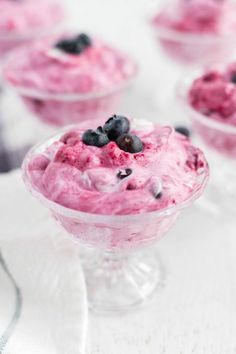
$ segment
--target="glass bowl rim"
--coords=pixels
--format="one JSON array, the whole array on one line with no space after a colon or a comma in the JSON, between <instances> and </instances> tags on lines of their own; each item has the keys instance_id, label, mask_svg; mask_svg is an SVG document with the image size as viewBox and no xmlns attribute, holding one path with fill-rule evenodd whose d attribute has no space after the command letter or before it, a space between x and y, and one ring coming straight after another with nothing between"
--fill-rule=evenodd
<instances>
[{"instance_id":1,"label":"glass bowl rim","mask_svg":"<svg viewBox=\"0 0 236 354\"><path fill-rule=\"evenodd\" d=\"M198 67L191 71L186 74L184 78L179 81L176 86L175 93L178 101L182 107L186 109L190 113L191 113L195 120L208 127L226 133L232 134L236 134L236 126L228 123L224 123L210 118L202 113L199 112L190 105L188 101L188 94L190 87L194 80L201 77L206 71L206 69ZM210 65L218 65L223 63L213 63Z\"/></svg>"},{"instance_id":2,"label":"glass bowl rim","mask_svg":"<svg viewBox=\"0 0 236 354\"><path fill-rule=\"evenodd\" d=\"M30 180L28 169L28 164L32 155L33 155L44 146L44 148L48 146L53 142L58 140L64 134L79 125L72 124L61 129L48 138L32 147L25 156L22 166L22 174L23 180L27 188L35 198L36 198L50 209L65 217L86 220L99 223L121 222L125 221L129 222L134 221L139 221L142 219L146 220L148 218L158 217L159 218L168 215L170 215L183 209L200 197L207 184L209 177L209 167L206 159L206 166L200 175L202 176L201 182L198 185L188 198L178 204L158 210L143 213L118 215L97 214L80 211L66 207L45 197L44 195L33 186Z\"/></svg>"},{"instance_id":3,"label":"glass bowl rim","mask_svg":"<svg viewBox=\"0 0 236 354\"><path fill-rule=\"evenodd\" d=\"M152 29L157 33L160 38L168 40L176 41L188 44L209 44L223 42L221 43L230 42L235 38L236 31L233 33L222 35L207 34L203 33L186 32L182 31L182 32L175 29L166 27L162 25L159 25L155 23L153 18L151 18L150 20L149 18L149 23Z\"/></svg>"}]
</instances>

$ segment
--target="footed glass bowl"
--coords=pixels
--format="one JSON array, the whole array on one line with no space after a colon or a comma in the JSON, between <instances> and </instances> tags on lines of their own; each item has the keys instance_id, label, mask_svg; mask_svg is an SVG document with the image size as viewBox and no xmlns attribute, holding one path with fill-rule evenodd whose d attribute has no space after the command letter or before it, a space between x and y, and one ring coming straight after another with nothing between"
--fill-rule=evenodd
<instances>
[{"instance_id":1,"label":"footed glass bowl","mask_svg":"<svg viewBox=\"0 0 236 354\"><path fill-rule=\"evenodd\" d=\"M23 172L23 178L27 188L32 194L49 209L52 215L63 228L84 250L81 254L87 285L90 307L97 312L115 312L128 311L144 304L153 297L157 289L163 284L163 271L156 253L155 243L165 236L173 225L183 209L191 205L193 201L200 197L206 185L208 178L208 168L199 170L196 186L189 198L178 205L154 212L131 215L103 215L86 213L67 208L48 199L37 188L32 182L30 167L30 162L34 156L44 151L50 145L61 137L66 130L62 132L33 148L27 155L22 166Z\"/></svg>"}]
</instances>

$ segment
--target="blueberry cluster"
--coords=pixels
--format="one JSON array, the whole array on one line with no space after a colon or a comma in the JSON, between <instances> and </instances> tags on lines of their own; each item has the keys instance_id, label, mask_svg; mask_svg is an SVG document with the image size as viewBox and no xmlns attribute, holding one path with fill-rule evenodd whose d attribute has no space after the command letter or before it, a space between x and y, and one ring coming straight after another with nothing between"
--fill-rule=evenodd
<instances>
[{"instance_id":1,"label":"blueberry cluster","mask_svg":"<svg viewBox=\"0 0 236 354\"><path fill-rule=\"evenodd\" d=\"M95 146L100 147L107 145L111 141L115 141L119 148L124 151L131 153L137 153L143 151L143 144L139 137L135 135L129 134L130 126L129 120L125 117L116 115L114 115L107 120L103 127L99 127L95 130L90 129L84 132L82 139L83 143L87 145Z\"/></svg>"},{"instance_id":2,"label":"blueberry cluster","mask_svg":"<svg viewBox=\"0 0 236 354\"><path fill-rule=\"evenodd\" d=\"M84 50L92 45L92 42L89 36L84 33L81 33L81 34L75 37L67 39L63 39L56 43L55 47L61 50L66 53L70 54L74 54L78 55L82 53Z\"/></svg>"}]
</instances>

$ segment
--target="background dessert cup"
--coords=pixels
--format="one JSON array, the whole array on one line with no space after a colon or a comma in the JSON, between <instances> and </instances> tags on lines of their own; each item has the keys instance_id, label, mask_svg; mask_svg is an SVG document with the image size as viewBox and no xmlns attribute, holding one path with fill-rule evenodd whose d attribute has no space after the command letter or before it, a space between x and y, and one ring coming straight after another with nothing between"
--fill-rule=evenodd
<instances>
[{"instance_id":1,"label":"background dessert cup","mask_svg":"<svg viewBox=\"0 0 236 354\"><path fill-rule=\"evenodd\" d=\"M189 2L182 0L176 0L172 2L161 4L157 13L149 22L156 42L158 46L165 58L170 61L169 70L171 70L169 89L162 95L167 98L162 98L163 104L160 103L162 109L168 110L169 106L169 101L173 99L172 93L177 82L186 75L186 70L202 65L206 65L213 62L218 62L233 57L236 50L234 43L234 38L236 31L236 23L232 16L236 11L236 7L232 1L228 1L219 2L212 0L196 0Z\"/></svg>"},{"instance_id":2,"label":"background dessert cup","mask_svg":"<svg viewBox=\"0 0 236 354\"><path fill-rule=\"evenodd\" d=\"M43 123L54 126L63 126L69 123L73 124L93 119L95 121L101 121L104 116L108 116L117 110L121 100L126 91L132 83L132 78L119 85L115 86L111 89L106 91L97 92L89 94L53 94L45 92L39 92L21 87L15 87L11 86L20 96L28 109L32 113Z\"/></svg>"},{"instance_id":3,"label":"background dessert cup","mask_svg":"<svg viewBox=\"0 0 236 354\"><path fill-rule=\"evenodd\" d=\"M44 123L56 126L63 126L70 123L76 123L93 119L98 121L104 117L112 114L117 108L126 88L131 84L137 73L137 67L135 62L125 54L96 39L91 38L85 34L65 34L40 41L31 48L15 52L4 64L3 75L6 83L18 93L30 111Z\"/></svg>"},{"instance_id":4,"label":"background dessert cup","mask_svg":"<svg viewBox=\"0 0 236 354\"><path fill-rule=\"evenodd\" d=\"M192 126L193 138L203 147L209 162L212 173L211 174L211 182L205 197L209 202L209 208L214 212L224 211L226 214L235 209L234 204L234 199L236 195L236 185L235 181L236 176L235 169L236 147L236 126L228 123L211 118L196 110L189 101L189 93L195 79L203 77L206 72L204 69L199 69L189 73L178 85L176 91L177 101L183 114L188 118ZM211 66L221 70L226 67L226 64L224 63ZM227 185L225 182L227 179Z\"/></svg>"},{"instance_id":5,"label":"background dessert cup","mask_svg":"<svg viewBox=\"0 0 236 354\"><path fill-rule=\"evenodd\" d=\"M154 295L156 290L163 284L163 271L156 254L155 243L168 233L183 209L191 205L202 193L208 179L208 170L207 163L197 171L194 187L186 198L179 203L156 211L124 215L103 215L103 211L99 214L83 212L66 207L47 198L33 182L32 175L38 180L40 173L37 169L32 172L32 161L46 150L53 142L57 141L63 136L64 130L31 150L25 159L23 166L23 177L27 187L31 193L49 209L52 215L68 234L73 235L73 240L87 247L86 251L81 253L87 282L90 305L93 310L101 312L114 312L127 311L143 304ZM42 158L42 166L44 161Z\"/></svg>"},{"instance_id":6,"label":"background dessert cup","mask_svg":"<svg viewBox=\"0 0 236 354\"><path fill-rule=\"evenodd\" d=\"M154 37L158 45L170 61L179 65L180 68L193 67L200 64L207 64L212 62L224 60L227 56L227 58L233 57L235 51L235 47L232 43L235 34L226 36L208 35L180 32L176 30L164 27L160 25L154 24L151 22Z\"/></svg>"},{"instance_id":7,"label":"background dessert cup","mask_svg":"<svg viewBox=\"0 0 236 354\"><path fill-rule=\"evenodd\" d=\"M15 1L3 0L0 3L0 95L0 126L1 142L0 153L1 155L0 170L7 171L20 166L26 152L33 143L36 135L36 131L38 136L38 127L28 124L24 110L21 110L21 106L17 107L17 103L15 99L12 106L12 93L5 89L2 79L2 67L6 58L11 51L19 47L30 46L38 39L54 34L60 31L65 18L66 17L63 5L60 1L54 0L44 0L37 2L30 0ZM14 134L8 134L10 124L14 124L14 132L18 129L18 136L15 140ZM24 127L22 139L19 136L19 130L20 132L23 125ZM10 102L7 107L5 102ZM35 131L35 134L32 134L32 130ZM6 159L5 163L1 162Z\"/></svg>"}]
</instances>

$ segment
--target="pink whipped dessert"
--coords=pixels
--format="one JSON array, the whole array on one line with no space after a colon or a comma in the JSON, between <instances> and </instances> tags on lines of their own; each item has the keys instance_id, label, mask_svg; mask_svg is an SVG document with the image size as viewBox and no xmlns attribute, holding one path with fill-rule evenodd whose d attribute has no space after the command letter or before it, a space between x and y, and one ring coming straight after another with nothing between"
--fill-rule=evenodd
<instances>
[{"instance_id":1,"label":"pink whipped dessert","mask_svg":"<svg viewBox=\"0 0 236 354\"><path fill-rule=\"evenodd\" d=\"M62 21L64 17L64 11L60 1L54 0L41 0L37 2L33 0L0 0L0 53L3 54L8 51L33 39L38 38L44 33L45 34Z\"/></svg>"},{"instance_id":2,"label":"pink whipped dessert","mask_svg":"<svg viewBox=\"0 0 236 354\"><path fill-rule=\"evenodd\" d=\"M73 123L89 119L98 119L104 116L104 114L110 114L117 104L124 88L133 78L136 73L136 66L133 60L125 54L96 38L91 38L85 34L77 35L65 35L60 37L43 40L32 47L26 49L18 56L17 60L12 60L8 62L4 70L5 79L21 94L24 100L30 108L44 122L57 125L63 125L67 123Z\"/></svg>"},{"instance_id":3,"label":"pink whipped dessert","mask_svg":"<svg viewBox=\"0 0 236 354\"><path fill-rule=\"evenodd\" d=\"M188 99L189 103L194 110L199 113L199 121L194 122L200 134L209 145L224 153L232 157L236 157L236 62L223 68L218 67L206 71L200 76L196 78L192 83L188 93Z\"/></svg>"},{"instance_id":4,"label":"pink whipped dessert","mask_svg":"<svg viewBox=\"0 0 236 354\"><path fill-rule=\"evenodd\" d=\"M233 47L232 43L234 35L236 32L236 5L234 1L230 0L172 0L162 7L152 19L152 25L158 39L168 53L174 58L186 62L192 63L201 62L205 63L211 60L219 60L225 55L233 53Z\"/></svg>"},{"instance_id":5,"label":"pink whipped dessert","mask_svg":"<svg viewBox=\"0 0 236 354\"><path fill-rule=\"evenodd\" d=\"M26 158L23 168L25 181L32 193L46 205L61 225L71 234L82 241L96 246L114 249L135 247L151 243L163 237L174 223L182 208L201 195L208 177L208 170L207 163L202 152L191 144L188 138L176 132L170 126L162 126L146 121L130 121L125 117L114 115L101 127L86 130L77 125L70 130L51 139L47 143L33 149Z\"/></svg>"},{"instance_id":6,"label":"pink whipped dessert","mask_svg":"<svg viewBox=\"0 0 236 354\"><path fill-rule=\"evenodd\" d=\"M171 127L164 127L145 122L143 128L139 128L139 122L132 122L130 129L128 119L118 116L114 116L101 128L85 131L78 128L74 128L51 145L41 154L33 158L29 166L32 182L45 197L68 208L90 213L110 215L127 215L158 210L173 206L186 200L196 187L197 179L200 170L206 166L206 162L201 151L191 145L190 141L184 136L175 132ZM110 133L115 125L119 126L118 133ZM122 124L123 134L119 136L119 129Z\"/></svg>"}]
</instances>

